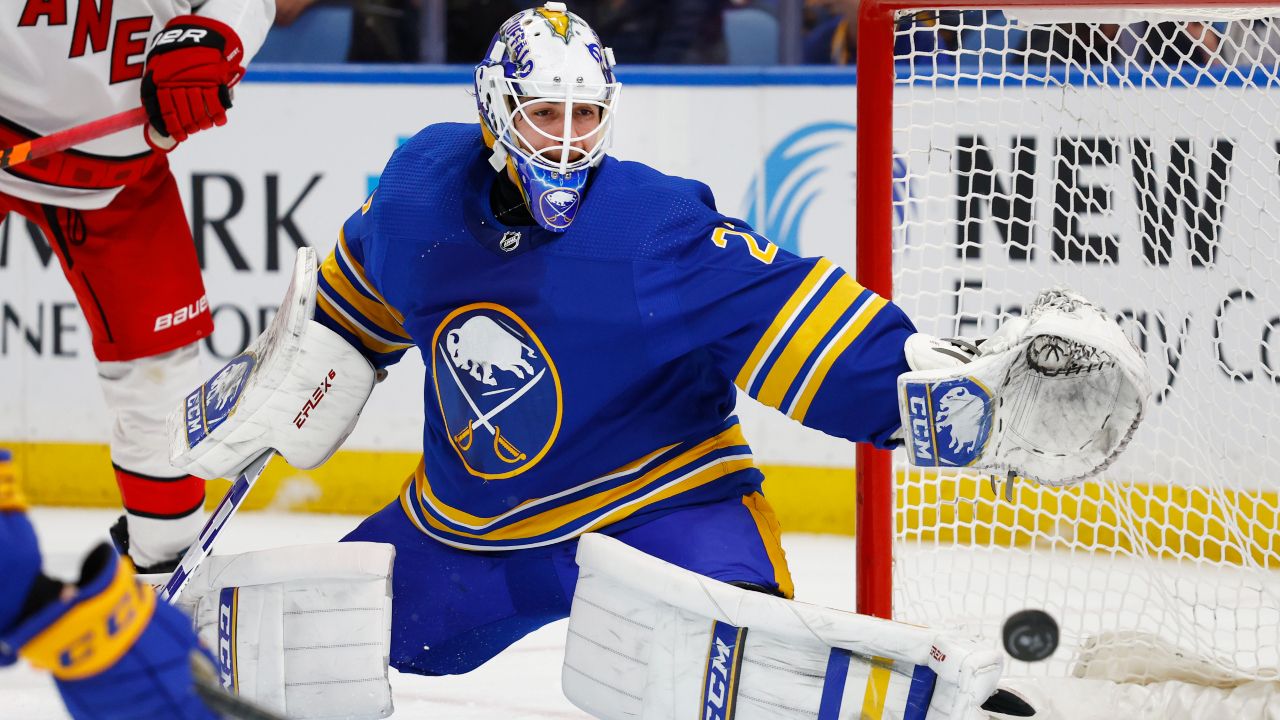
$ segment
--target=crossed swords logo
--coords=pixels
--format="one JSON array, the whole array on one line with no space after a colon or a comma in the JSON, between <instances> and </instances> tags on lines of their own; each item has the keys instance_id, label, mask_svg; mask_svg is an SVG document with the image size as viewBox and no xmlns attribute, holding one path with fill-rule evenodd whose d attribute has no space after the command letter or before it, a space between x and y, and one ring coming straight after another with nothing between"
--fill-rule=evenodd
<instances>
[{"instance_id":1,"label":"crossed swords logo","mask_svg":"<svg viewBox=\"0 0 1280 720\"><path fill-rule=\"evenodd\" d=\"M576 208L579 198L577 194L568 190L558 189L542 195L542 202L545 206L550 208L551 212L547 219L558 227L563 223L566 228L571 220L569 214Z\"/></svg>"},{"instance_id":2,"label":"crossed swords logo","mask_svg":"<svg viewBox=\"0 0 1280 720\"><path fill-rule=\"evenodd\" d=\"M490 421L522 397L539 382L546 372L545 366L528 382L503 401L486 413L481 411L456 372L452 360L443 346L439 346L439 351L445 360L444 364L460 393L476 417L468 420L466 427L452 438L457 447L464 452L469 450L474 440L474 427L478 426L488 431L493 438L493 449L496 456L505 463L514 464L524 461L528 456L503 436L500 427Z\"/></svg>"}]
</instances>

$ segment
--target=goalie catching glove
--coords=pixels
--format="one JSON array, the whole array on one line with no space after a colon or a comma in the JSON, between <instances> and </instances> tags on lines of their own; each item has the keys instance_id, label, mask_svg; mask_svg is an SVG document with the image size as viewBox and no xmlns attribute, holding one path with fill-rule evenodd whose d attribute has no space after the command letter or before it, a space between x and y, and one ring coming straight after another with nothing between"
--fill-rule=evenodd
<instances>
[{"instance_id":1,"label":"goalie catching glove","mask_svg":"<svg viewBox=\"0 0 1280 720\"><path fill-rule=\"evenodd\" d=\"M1140 352L1100 307L1065 289L1042 292L1023 316L1009 321L979 347L921 343L917 335L908 340L906 351L912 369L898 378L900 414L909 457L916 466L972 469L1024 477L1045 485L1065 486L1092 476L1110 464L1124 448L1142 419L1150 392L1150 377ZM972 362L931 362L947 355L974 355Z\"/></svg>"},{"instance_id":2,"label":"goalie catching glove","mask_svg":"<svg viewBox=\"0 0 1280 720\"><path fill-rule=\"evenodd\" d=\"M333 331L312 320L316 300L317 262L314 248L300 248L287 296L268 329L247 349L216 373L211 379L190 393L169 419L171 463L180 470L207 479L234 476L266 449L275 450L297 469L313 469L327 460L352 430L375 382L375 371L364 356Z\"/></svg>"}]
</instances>

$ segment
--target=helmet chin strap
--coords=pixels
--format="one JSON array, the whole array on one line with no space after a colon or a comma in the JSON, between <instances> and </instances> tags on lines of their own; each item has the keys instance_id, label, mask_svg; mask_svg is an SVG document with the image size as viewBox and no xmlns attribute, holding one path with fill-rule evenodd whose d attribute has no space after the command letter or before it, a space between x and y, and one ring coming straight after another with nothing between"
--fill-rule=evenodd
<instances>
[{"instance_id":1,"label":"helmet chin strap","mask_svg":"<svg viewBox=\"0 0 1280 720\"><path fill-rule=\"evenodd\" d=\"M501 142L495 142L493 146L493 151L489 159L489 163L495 171L500 171L507 166L508 154L506 149Z\"/></svg>"},{"instance_id":2,"label":"helmet chin strap","mask_svg":"<svg viewBox=\"0 0 1280 720\"><path fill-rule=\"evenodd\" d=\"M490 148L492 152L489 158L489 163L495 171L500 171L507 163L509 155L507 150L500 140L491 133L487 124L482 116L481 121L481 129L483 138L486 145Z\"/></svg>"}]
</instances>

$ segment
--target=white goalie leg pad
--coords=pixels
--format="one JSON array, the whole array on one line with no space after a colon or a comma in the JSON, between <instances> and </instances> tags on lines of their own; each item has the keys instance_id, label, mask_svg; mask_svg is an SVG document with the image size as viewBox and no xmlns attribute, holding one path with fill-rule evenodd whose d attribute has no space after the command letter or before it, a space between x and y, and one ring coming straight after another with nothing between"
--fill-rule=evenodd
<instances>
[{"instance_id":1,"label":"white goalie leg pad","mask_svg":"<svg viewBox=\"0 0 1280 720\"><path fill-rule=\"evenodd\" d=\"M187 396L169 418L170 454L174 467L206 479L233 477L264 450L274 449L294 467L312 469L326 461L351 432L374 385L375 371L366 358L338 335L312 319L315 305L317 264L314 248L300 248L286 297L270 326L243 352Z\"/></svg>"},{"instance_id":2,"label":"white goalie leg pad","mask_svg":"<svg viewBox=\"0 0 1280 720\"><path fill-rule=\"evenodd\" d=\"M582 536L577 556L580 571L571 611L562 680L565 695L578 707L604 720L689 718L754 720L800 718L826 720L857 720L868 709L875 718L978 720L986 717L978 708L995 690L1004 662L999 652L928 629L820 607L745 590L686 571L601 534Z\"/></svg>"},{"instance_id":3,"label":"white goalie leg pad","mask_svg":"<svg viewBox=\"0 0 1280 720\"><path fill-rule=\"evenodd\" d=\"M351 542L290 547L207 558L185 589L180 605L192 613L198 634L217 659L222 682L225 688L291 719L349 718L384 718L394 710L388 676L391 617L391 574L395 546L381 543Z\"/></svg>"},{"instance_id":4,"label":"white goalie leg pad","mask_svg":"<svg viewBox=\"0 0 1280 720\"><path fill-rule=\"evenodd\" d=\"M1008 321L980 347L980 355L970 363L903 373L898 379L900 413L910 461L916 466L973 469L1020 476L1047 485L1069 485L1096 474L1115 459L1135 432L1143 416L1151 391L1150 375L1140 352L1103 310L1070 291L1052 290L1040 294L1024 316Z\"/></svg>"}]
</instances>

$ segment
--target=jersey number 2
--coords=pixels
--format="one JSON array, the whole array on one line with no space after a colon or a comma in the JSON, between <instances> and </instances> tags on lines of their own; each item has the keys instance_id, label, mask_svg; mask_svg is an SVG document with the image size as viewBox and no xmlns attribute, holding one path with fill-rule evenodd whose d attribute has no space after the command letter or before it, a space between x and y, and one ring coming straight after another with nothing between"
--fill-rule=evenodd
<instances>
[{"instance_id":1,"label":"jersey number 2","mask_svg":"<svg viewBox=\"0 0 1280 720\"><path fill-rule=\"evenodd\" d=\"M763 239L749 233L726 227L718 227L713 231L712 242L718 247L723 248L727 247L730 238L737 237L744 241L751 256L765 264L771 264L776 256L778 250L777 246Z\"/></svg>"}]
</instances>

